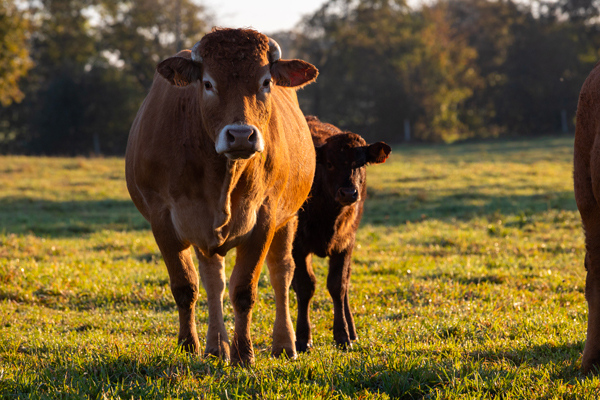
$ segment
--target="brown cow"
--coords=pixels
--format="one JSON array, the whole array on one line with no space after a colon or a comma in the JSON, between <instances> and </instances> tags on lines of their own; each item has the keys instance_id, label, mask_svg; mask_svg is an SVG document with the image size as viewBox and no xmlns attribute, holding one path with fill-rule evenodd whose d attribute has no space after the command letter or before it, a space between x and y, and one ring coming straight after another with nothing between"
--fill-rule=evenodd
<instances>
[{"instance_id":1,"label":"brown cow","mask_svg":"<svg viewBox=\"0 0 600 400\"><path fill-rule=\"evenodd\" d=\"M296 267L292 284L297 296L298 304L298 315L296 329L296 351L306 351L312 344L309 316L309 306L315 291L316 280L311 263L312 254L322 257L329 257L329 268L327 280L327 287L332 298L334 307L334 318L333 333L335 342L342 347L349 347L357 337L353 317L349 306L348 291L351 269L351 258L355 240L355 235L361 219L366 195L366 164L384 163L392 149L383 142L367 145L363 138L355 133L344 132L332 125L320 122L316 117L307 117L317 155L317 165L315 177L309 198L299 212L298 228L293 247L293 255Z\"/></svg>"},{"instance_id":2,"label":"brown cow","mask_svg":"<svg viewBox=\"0 0 600 400\"><path fill-rule=\"evenodd\" d=\"M589 310L588 317L587 338L583 354L582 365L582 371L586 373L600 366L600 63L598 63L584 83L580 94L576 120L576 128L574 148L574 187L576 203L580 212L585 233L586 254L584 263L587 273L585 294Z\"/></svg>"},{"instance_id":3,"label":"brown cow","mask_svg":"<svg viewBox=\"0 0 600 400\"><path fill-rule=\"evenodd\" d=\"M195 324L194 309L198 294L198 275L193 263L190 248L194 246L199 262L200 276L208 297L209 319L205 353L249 364L254 358L250 332L251 313L257 294L257 284L263 262L266 258L276 303L272 353L295 356L293 327L288 308L288 293L294 269L291 247L297 222L296 213L309 193L315 169L315 155L307 124L297 102L296 89L315 80L318 73L314 66L301 60L280 60L281 51L276 42L253 30L217 29L208 34L190 50L185 50L159 63L152 87L141 107L131 129L126 156L126 175L129 192L137 208L149 222L168 269L171 289L179 312L179 342L187 351L198 352L199 342ZM236 248L236 262L230 279L229 292L235 315L235 330L231 350L223 319L222 304L225 286L224 256L231 248Z\"/></svg>"}]
</instances>

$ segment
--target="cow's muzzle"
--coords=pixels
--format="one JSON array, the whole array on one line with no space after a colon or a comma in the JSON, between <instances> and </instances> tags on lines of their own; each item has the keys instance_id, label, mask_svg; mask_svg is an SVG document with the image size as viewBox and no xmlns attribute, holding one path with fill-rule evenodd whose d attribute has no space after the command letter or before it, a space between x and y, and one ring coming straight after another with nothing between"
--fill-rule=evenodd
<instances>
[{"instance_id":1,"label":"cow's muzzle","mask_svg":"<svg viewBox=\"0 0 600 400\"><path fill-rule=\"evenodd\" d=\"M349 205L354 203L358 200L359 196L358 190L354 187L340 187L336 194L335 200L339 203L343 205Z\"/></svg>"},{"instance_id":2,"label":"cow's muzzle","mask_svg":"<svg viewBox=\"0 0 600 400\"><path fill-rule=\"evenodd\" d=\"M264 141L261 133L259 129L252 125L232 124L224 127L219 134L216 143L215 148L218 154L223 154L232 160L243 159L248 159L264 150Z\"/></svg>"}]
</instances>

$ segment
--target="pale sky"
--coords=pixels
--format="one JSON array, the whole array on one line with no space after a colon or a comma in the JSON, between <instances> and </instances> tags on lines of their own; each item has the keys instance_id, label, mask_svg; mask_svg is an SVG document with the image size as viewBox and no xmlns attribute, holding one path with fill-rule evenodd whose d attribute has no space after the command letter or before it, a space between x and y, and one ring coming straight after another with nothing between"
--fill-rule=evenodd
<instances>
[{"instance_id":1,"label":"pale sky","mask_svg":"<svg viewBox=\"0 0 600 400\"><path fill-rule=\"evenodd\" d=\"M234 28L251 27L263 33L270 33L283 30L289 30L295 26L301 19L303 15L315 13L326 0L201 0L200 3L206 6L215 16L215 22L218 26Z\"/></svg>"}]
</instances>

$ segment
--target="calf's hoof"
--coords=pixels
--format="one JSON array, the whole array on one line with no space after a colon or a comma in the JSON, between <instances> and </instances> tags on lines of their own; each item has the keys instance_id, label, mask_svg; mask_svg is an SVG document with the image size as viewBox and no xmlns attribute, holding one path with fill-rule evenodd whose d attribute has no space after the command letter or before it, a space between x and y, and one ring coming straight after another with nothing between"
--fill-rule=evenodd
<instances>
[{"instance_id":1,"label":"calf's hoof","mask_svg":"<svg viewBox=\"0 0 600 400\"><path fill-rule=\"evenodd\" d=\"M312 348L312 343L309 343L296 341L295 344L296 351L302 353L309 352Z\"/></svg>"},{"instance_id":2,"label":"calf's hoof","mask_svg":"<svg viewBox=\"0 0 600 400\"><path fill-rule=\"evenodd\" d=\"M351 350L353 346L351 341L349 340L344 340L342 341L336 341L337 347L344 351L349 350Z\"/></svg>"}]
</instances>

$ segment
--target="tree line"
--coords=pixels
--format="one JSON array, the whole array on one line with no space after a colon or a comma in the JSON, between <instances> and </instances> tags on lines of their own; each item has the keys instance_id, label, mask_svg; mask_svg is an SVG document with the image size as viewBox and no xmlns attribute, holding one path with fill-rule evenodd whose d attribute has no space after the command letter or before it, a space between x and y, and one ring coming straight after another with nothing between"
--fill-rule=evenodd
<instances>
[{"instance_id":1,"label":"tree line","mask_svg":"<svg viewBox=\"0 0 600 400\"><path fill-rule=\"evenodd\" d=\"M572 0L517 2L510 0L436 0L414 9L403 0L330 0L291 31L270 34L281 44L286 58L300 57L320 68L318 82L298 92L303 111L363 135L369 140L441 142L490 137L572 132L579 89L600 55L600 11L595 0ZM0 153L51 154L123 154L131 123L151 84L157 63L180 49L192 47L214 24L210 11L191 0L49 0L33 1L0 0Z\"/></svg>"}]
</instances>

